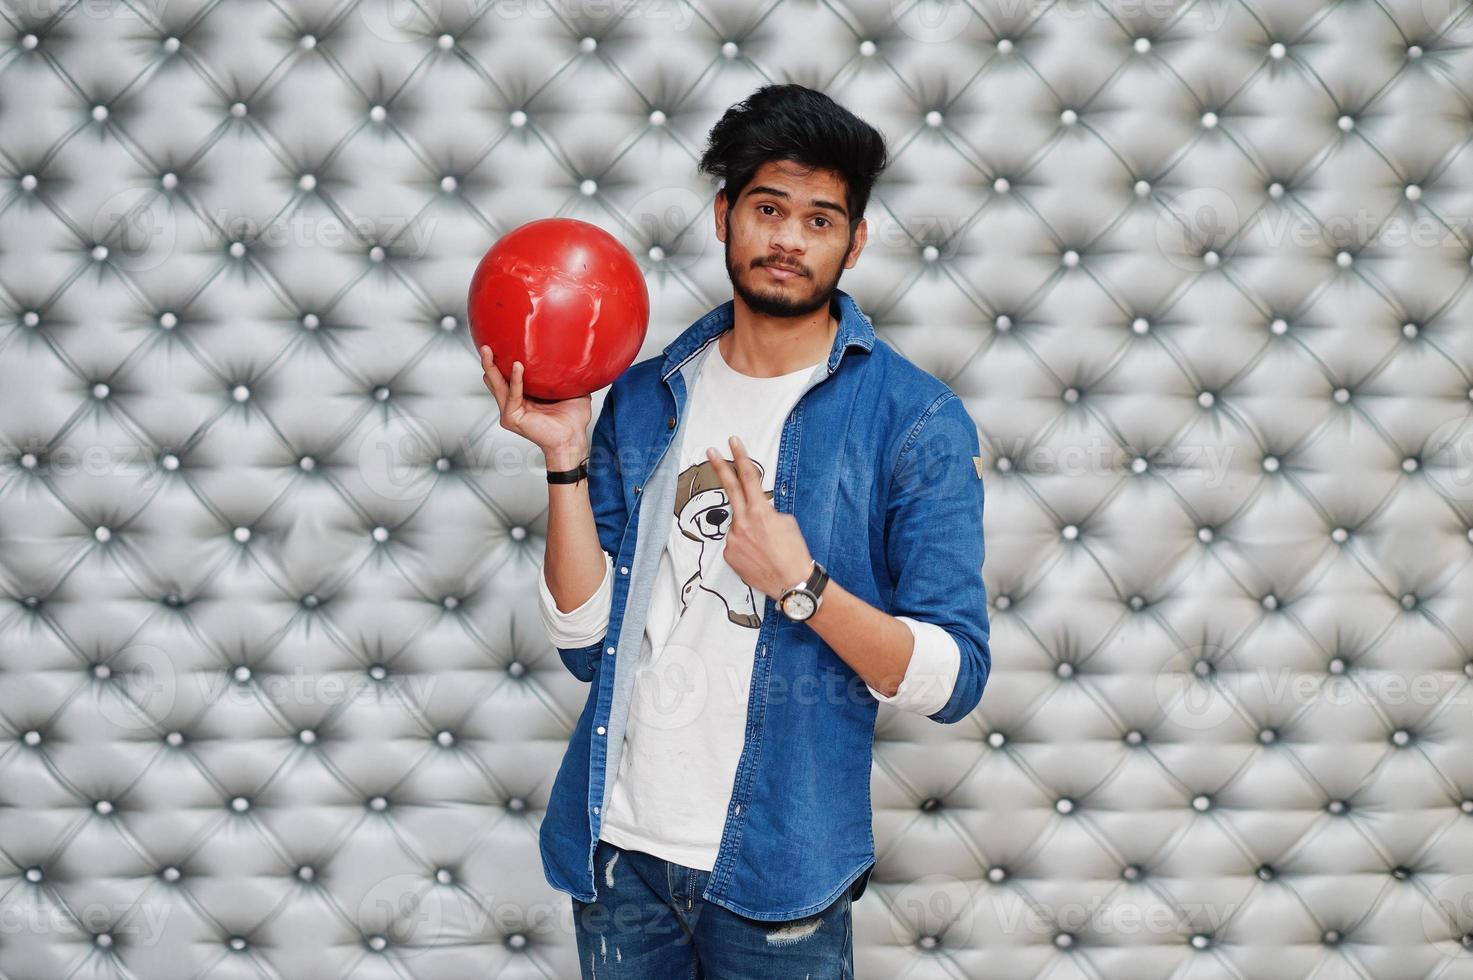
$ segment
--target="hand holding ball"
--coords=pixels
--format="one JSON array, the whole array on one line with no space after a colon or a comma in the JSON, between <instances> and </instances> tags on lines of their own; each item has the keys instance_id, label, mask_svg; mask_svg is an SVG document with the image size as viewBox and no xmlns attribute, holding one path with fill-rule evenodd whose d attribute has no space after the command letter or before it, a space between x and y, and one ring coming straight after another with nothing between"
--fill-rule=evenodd
<instances>
[{"instance_id":1,"label":"hand holding ball","mask_svg":"<svg viewBox=\"0 0 1473 980\"><path fill-rule=\"evenodd\" d=\"M587 395L612 383L634 360L643 344L649 322L649 299L644 277L634 257L616 238L595 225L572 218L547 218L526 223L501 237L480 261L470 284L468 307L470 332L477 349L491 347L493 365L509 384L516 360L523 364L522 388L530 401L554 402Z\"/></svg>"}]
</instances>

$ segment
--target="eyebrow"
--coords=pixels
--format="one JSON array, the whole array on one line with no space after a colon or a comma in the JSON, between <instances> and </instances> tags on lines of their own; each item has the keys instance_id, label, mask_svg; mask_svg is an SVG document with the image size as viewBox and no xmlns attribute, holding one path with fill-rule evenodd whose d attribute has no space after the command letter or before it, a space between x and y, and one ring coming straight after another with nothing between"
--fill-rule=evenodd
<instances>
[{"instance_id":1,"label":"eyebrow","mask_svg":"<svg viewBox=\"0 0 1473 980\"><path fill-rule=\"evenodd\" d=\"M786 192L776 188L765 185L758 185L748 189L744 196L750 196L765 194L788 200L791 196ZM814 199L810 202L810 206L829 209L834 211L848 219L847 211L840 205L834 202L820 199Z\"/></svg>"}]
</instances>

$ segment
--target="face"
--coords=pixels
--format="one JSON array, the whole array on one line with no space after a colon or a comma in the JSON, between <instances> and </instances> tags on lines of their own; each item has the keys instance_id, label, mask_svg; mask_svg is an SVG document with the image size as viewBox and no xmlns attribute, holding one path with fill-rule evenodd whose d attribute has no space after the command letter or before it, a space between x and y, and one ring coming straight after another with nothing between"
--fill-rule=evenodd
<instances>
[{"instance_id":1,"label":"face","mask_svg":"<svg viewBox=\"0 0 1473 980\"><path fill-rule=\"evenodd\" d=\"M725 193L716 194L717 237L724 242L726 267L736 295L756 314L786 318L805 316L829 303L843 270L854 266L867 238L867 224L862 218L856 227L852 247L844 180L833 172L805 168L791 161L769 161L759 169L733 206L727 206Z\"/></svg>"}]
</instances>

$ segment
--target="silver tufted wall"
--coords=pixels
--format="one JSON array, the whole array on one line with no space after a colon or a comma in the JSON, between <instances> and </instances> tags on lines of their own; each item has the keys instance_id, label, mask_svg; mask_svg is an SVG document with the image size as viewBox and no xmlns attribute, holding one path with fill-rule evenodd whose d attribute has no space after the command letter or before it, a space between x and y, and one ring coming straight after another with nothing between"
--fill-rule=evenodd
<instances>
[{"instance_id":1,"label":"silver tufted wall","mask_svg":"<svg viewBox=\"0 0 1473 980\"><path fill-rule=\"evenodd\" d=\"M562 668L535 615L546 497L537 455L498 427L463 322L473 264L498 235L537 216L578 216L615 232L644 262L655 311L643 358L730 294L694 158L718 113L769 79L820 86L886 132L894 159L870 205L871 245L844 281L890 343L963 395L985 445L995 675L975 716L950 727L881 708L872 779L878 867L854 916L861 978L1473 978L1473 228L1473 7L1465 0L1212 0L1197 2L591 0L450 2L4 0L0 76L0 978L576 977L568 899L543 881L535 830L585 687Z\"/></svg>"}]
</instances>

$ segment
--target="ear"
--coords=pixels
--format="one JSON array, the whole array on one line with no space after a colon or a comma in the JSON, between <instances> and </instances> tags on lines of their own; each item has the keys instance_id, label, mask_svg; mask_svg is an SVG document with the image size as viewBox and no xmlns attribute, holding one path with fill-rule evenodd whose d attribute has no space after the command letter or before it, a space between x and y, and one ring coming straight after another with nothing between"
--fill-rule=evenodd
<instances>
[{"instance_id":1,"label":"ear","mask_svg":"<svg viewBox=\"0 0 1473 980\"><path fill-rule=\"evenodd\" d=\"M844 262L844 268L849 269L854 267L867 242L867 219L862 217L855 231L854 242Z\"/></svg>"},{"instance_id":2,"label":"ear","mask_svg":"<svg viewBox=\"0 0 1473 980\"><path fill-rule=\"evenodd\" d=\"M713 203L713 214L717 239L724 244L727 240L727 222L729 214L729 208L727 204L725 189L719 188L714 196Z\"/></svg>"}]
</instances>

